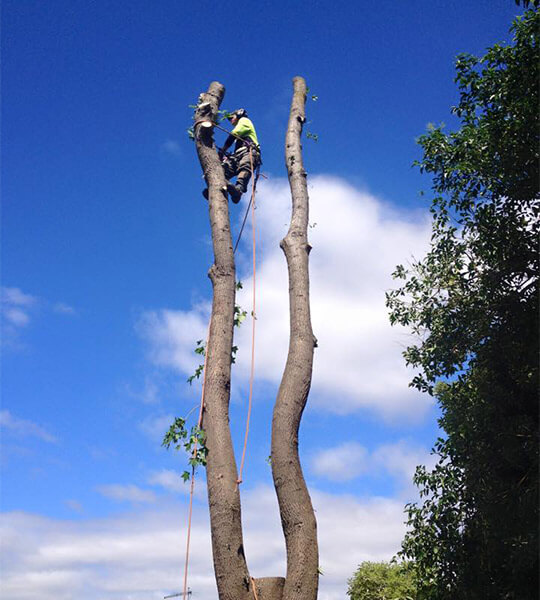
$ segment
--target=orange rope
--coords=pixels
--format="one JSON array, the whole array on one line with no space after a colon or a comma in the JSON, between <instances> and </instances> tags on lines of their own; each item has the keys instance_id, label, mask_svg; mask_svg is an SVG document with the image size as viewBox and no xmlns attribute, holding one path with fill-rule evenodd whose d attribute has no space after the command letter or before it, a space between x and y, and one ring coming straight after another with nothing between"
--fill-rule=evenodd
<instances>
[{"instance_id":1,"label":"orange rope","mask_svg":"<svg viewBox=\"0 0 540 600\"><path fill-rule=\"evenodd\" d=\"M253 592L255 600L259 600L256 588L256 586L254 578L250 576Z\"/></svg>"},{"instance_id":2,"label":"orange rope","mask_svg":"<svg viewBox=\"0 0 540 600\"><path fill-rule=\"evenodd\" d=\"M194 491L195 475L195 465L192 465L191 474L191 480L189 502L188 524L187 531L186 553L184 573L183 594L184 600L187 598L187 586L190 544L191 532L192 512ZM206 372L208 349L208 344L210 332L210 327L211 319L210 319L207 336L205 351L205 356L203 370L201 400L197 428L201 430L204 407ZM198 444L198 438L196 438L192 454L192 458L196 456Z\"/></svg>"},{"instance_id":3,"label":"orange rope","mask_svg":"<svg viewBox=\"0 0 540 600\"><path fill-rule=\"evenodd\" d=\"M242 475L246 453L249 430L252 405L255 353L255 338L256 310L256 235L255 212L255 184L252 151L250 147L250 162L252 177L251 207L252 211L252 244L253 266L252 323L252 345L249 390L248 409L243 449L239 473L237 481L238 486L242 481Z\"/></svg>"},{"instance_id":4,"label":"orange rope","mask_svg":"<svg viewBox=\"0 0 540 600\"><path fill-rule=\"evenodd\" d=\"M246 453L251 413L252 404L254 373L255 344L256 298L256 237L255 214L255 181L253 163L252 149L249 148L252 180L251 206L252 214L252 236L253 258L253 285L252 308L252 347L249 392L247 421L242 456L237 484L242 483L242 476ZM184 574L183 595L184 600L187 596L187 585L191 531L193 498L194 494L195 472L195 465L192 464L189 507L186 550L186 554ZM204 399L205 391L208 342L210 331L210 323L209 323L203 372L201 400L198 423L198 428L201 429L204 406ZM254 579L251 579L255 600L258 600ZM196 456L198 444L197 439L195 442L192 457Z\"/></svg>"}]
</instances>

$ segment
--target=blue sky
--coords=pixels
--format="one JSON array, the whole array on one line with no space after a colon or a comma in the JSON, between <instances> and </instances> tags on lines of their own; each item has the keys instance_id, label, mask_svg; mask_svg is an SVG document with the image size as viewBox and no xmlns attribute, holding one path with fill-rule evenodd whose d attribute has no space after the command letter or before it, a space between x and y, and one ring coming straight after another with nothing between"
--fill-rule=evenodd
<instances>
[{"instance_id":1,"label":"blue sky","mask_svg":"<svg viewBox=\"0 0 540 600\"><path fill-rule=\"evenodd\" d=\"M283 567L283 548L272 545L278 525L261 524L260 514L275 511L267 463L271 409L285 359L287 327L286 265L277 245L289 220L289 200L283 162L283 143L294 75L303 75L317 101L309 101L307 130L318 135L320 141L304 140L304 160L310 176L313 320L318 342L311 400L302 425L302 458L318 512L321 547L321 600L343 598L346 580L360 560L391 558L403 533L402 505L414 495L409 480L415 463L426 460L436 433L436 411L429 400L409 390L400 352L410 338L388 326L383 298L394 265L426 250L429 237L428 200L429 181L410 165L420 155L414 139L432 122L456 125L449 108L456 102L453 62L458 52L482 53L492 43L509 39L508 28L518 9L511 0L432 2L238 2L227 5L205 2L3 1L2 6L2 417L2 510L8 550L5 598L158 598L180 587L185 526L186 493L177 480L185 459L160 448L160 437L173 415L185 415L197 402L199 388L184 383L197 361L191 350L206 330L210 284L206 274L212 261L207 210L196 152L186 133L198 94L214 79L226 85L225 109L246 108L257 127L267 179L261 182L258 201L259 297L254 417L243 487L247 539L255 576L277 574ZM214 598L203 482L196 503L193 598ZM250 325L246 322L238 332L240 351L234 375L231 424L240 449L245 407ZM250 257L248 242L240 246L237 269L245 284L238 301L249 311ZM131 552L98 552L120 539ZM244 202L230 211L235 233L243 213Z\"/></svg>"}]
</instances>

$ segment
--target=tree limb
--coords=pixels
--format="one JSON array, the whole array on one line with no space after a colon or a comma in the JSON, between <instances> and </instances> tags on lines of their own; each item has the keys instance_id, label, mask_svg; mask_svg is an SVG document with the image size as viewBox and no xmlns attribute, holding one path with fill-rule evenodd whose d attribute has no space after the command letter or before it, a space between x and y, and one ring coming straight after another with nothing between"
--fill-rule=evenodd
<instances>
[{"instance_id":1,"label":"tree limb","mask_svg":"<svg viewBox=\"0 0 540 600\"><path fill-rule=\"evenodd\" d=\"M298 433L301 417L306 404L311 382L314 348L317 343L312 331L310 315L308 257L311 248L307 239L309 208L306 174L303 165L301 139L302 128L305 121L306 84L303 78L295 77L293 81L293 95L286 137L285 157L292 197L292 215L289 231L280 244L286 256L289 278L290 322L290 342L288 356L273 415L271 461L273 474L287 550L287 573L282 600L316 600L318 587L318 553L316 521L308 490L302 472L298 451Z\"/></svg>"},{"instance_id":2,"label":"tree limb","mask_svg":"<svg viewBox=\"0 0 540 600\"><path fill-rule=\"evenodd\" d=\"M219 107L225 92L225 87L217 82L212 82L206 94L201 94L195 114L194 134L199 158L209 192L209 209L214 255L214 263L209 272L213 288L213 302L209 338L207 346L207 361L205 385L205 403L203 421L208 451L207 462L207 480L214 568L220 600L252 600L251 581L245 560L242 531L240 497L237 482L237 470L229 425L229 407L235 295L235 266L233 253L224 173L213 141L213 127L207 125L216 121Z\"/></svg>"}]
</instances>

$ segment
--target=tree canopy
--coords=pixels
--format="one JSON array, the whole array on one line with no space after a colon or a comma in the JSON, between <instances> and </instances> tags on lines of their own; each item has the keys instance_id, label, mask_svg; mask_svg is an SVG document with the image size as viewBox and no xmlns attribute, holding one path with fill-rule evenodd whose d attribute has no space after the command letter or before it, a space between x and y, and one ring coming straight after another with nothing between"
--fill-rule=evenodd
<instances>
[{"instance_id":1,"label":"tree canopy","mask_svg":"<svg viewBox=\"0 0 540 600\"><path fill-rule=\"evenodd\" d=\"M442 126L432 126L419 140L424 155L418 166L433 177L433 225L431 247L425 259L413 261L410 267L398 266L394 274L402 286L386 294L391 322L409 326L415 335L415 342L403 352L407 363L419 369L411 385L436 396L442 413L439 423L446 434L434 446L439 459L434 471L419 468L414 479L420 490L421 502L407 506L409 530L403 542L402 554L416 562L420 594L434 600L456 598L486 600L493 598L519 599L535 597L538 587L538 345L539 123L538 108L539 54L539 11L533 8L513 22L511 45L493 45L482 58L461 54L456 63L459 102L452 111L461 121L459 130L447 134Z\"/></svg>"},{"instance_id":2,"label":"tree canopy","mask_svg":"<svg viewBox=\"0 0 540 600\"><path fill-rule=\"evenodd\" d=\"M414 580L414 574L409 565L402 563L370 562L365 561L358 568L354 575L348 582L348 594L352 600L413 600L416 596L416 586Z\"/></svg>"}]
</instances>

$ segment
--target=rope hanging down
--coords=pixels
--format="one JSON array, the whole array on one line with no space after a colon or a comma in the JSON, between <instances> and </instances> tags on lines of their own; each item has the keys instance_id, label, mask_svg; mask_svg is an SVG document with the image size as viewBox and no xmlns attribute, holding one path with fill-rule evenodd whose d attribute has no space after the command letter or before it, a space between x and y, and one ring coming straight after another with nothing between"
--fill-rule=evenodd
<instances>
[{"instance_id":1,"label":"rope hanging down","mask_svg":"<svg viewBox=\"0 0 540 600\"><path fill-rule=\"evenodd\" d=\"M191 531L192 513L194 491L195 475L195 464L192 464L189 504L186 550L186 554L184 571L183 594L184 600L187 598L187 586L190 544ZM201 398L198 421L197 427L200 430L202 426L203 413L204 409L205 387L206 379L206 371L208 352L208 343L211 323L211 319L210 317L206 341L206 348L203 368ZM196 458L198 443L198 437L196 437L192 454L192 458Z\"/></svg>"},{"instance_id":2,"label":"rope hanging down","mask_svg":"<svg viewBox=\"0 0 540 600\"><path fill-rule=\"evenodd\" d=\"M242 455L237 484L242 483L242 477L247 447L252 406L254 374L256 305L256 242L255 201L256 184L259 177L260 165L255 176L253 165L252 149L249 148L252 185L251 196L233 252L236 252L250 208L252 216L252 253L253 271L252 304L252 326L251 359L248 406L248 410ZM192 465L188 518L185 565L184 569L183 598L187 598L187 587L190 545L195 475L195 465ZM206 378L206 370L208 354L208 345L211 321L210 319L206 341L206 347L202 378L202 389L198 423L197 428L201 429L204 407L204 402ZM254 578L250 577L255 600L258 600ZM192 457L196 456L198 442L196 438L193 451Z\"/></svg>"},{"instance_id":3,"label":"rope hanging down","mask_svg":"<svg viewBox=\"0 0 540 600\"><path fill-rule=\"evenodd\" d=\"M253 173L253 160L252 151L250 147L249 151L250 155L250 164L252 175L252 190L250 202L252 218L252 260L253 266L252 305L252 329L251 352L250 378L249 385L248 409L243 449L238 478L237 483L242 483L242 476L246 453L251 413L254 375L255 349L256 302L256 233L255 210L255 195L256 183Z\"/></svg>"}]
</instances>

